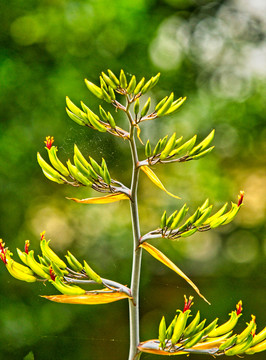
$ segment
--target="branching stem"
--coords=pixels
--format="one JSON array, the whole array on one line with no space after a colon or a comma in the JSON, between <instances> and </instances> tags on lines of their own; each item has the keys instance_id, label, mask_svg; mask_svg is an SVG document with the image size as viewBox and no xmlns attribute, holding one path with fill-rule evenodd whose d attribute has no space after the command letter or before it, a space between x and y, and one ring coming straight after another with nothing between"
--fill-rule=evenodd
<instances>
[{"instance_id":1,"label":"branching stem","mask_svg":"<svg viewBox=\"0 0 266 360\"><path fill-rule=\"evenodd\" d=\"M133 260L132 265L131 288L132 300L129 300L129 307L130 329L130 348L128 360L134 360L139 359L139 356L137 347L139 343L139 288L141 264L142 249L139 247L140 231L138 208L137 195L139 172L138 161L138 155L135 141L134 134L135 129L131 115L128 109L129 107L129 102L126 111L127 116L130 122L130 140L129 138L131 153L132 155L133 167L131 185L131 200L130 204L131 210L132 227L133 235Z\"/></svg>"}]
</instances>

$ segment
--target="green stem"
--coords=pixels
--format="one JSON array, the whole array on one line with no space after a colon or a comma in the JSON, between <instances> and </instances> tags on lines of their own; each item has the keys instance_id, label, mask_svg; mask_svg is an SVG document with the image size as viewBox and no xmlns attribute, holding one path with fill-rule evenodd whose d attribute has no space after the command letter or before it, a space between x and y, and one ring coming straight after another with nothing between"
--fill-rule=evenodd
<instances>
[{"instance_id":1,"label":"green stem","mask_svg":"<svg viewBox=\"0 0 266 360\"><path fill-rule=\"evenodd\" d=\"M129 300L130 333L130 350L128 360L134 360L139 359L138 351L137 347L139 343L139 285L140 279L141 261L142 249L138 247L139 243L140 235L140 230L138 209L137 196L138 180L139 176L138 157L135 141L134 134L134 127L131 123L130 134L130 145L133 163L133 168L131 186L131 200L130 204L131 208L131 213L133 236L133 258L132 269L131 286L132 300Z\"/></svg>"}]
</instances>

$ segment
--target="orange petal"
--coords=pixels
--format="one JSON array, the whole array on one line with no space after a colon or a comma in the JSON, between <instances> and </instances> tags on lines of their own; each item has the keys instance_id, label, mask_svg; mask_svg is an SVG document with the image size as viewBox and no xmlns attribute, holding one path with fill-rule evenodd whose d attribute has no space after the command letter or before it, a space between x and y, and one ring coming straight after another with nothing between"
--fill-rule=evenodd
<instances>
[{"instance_id":1,"label":"orange petal","mask_svg":"<svg viewBox=\"0 0 266 360\"><path fill-rule=\"evenodd\" d=\"M88 292L84 295L59 295L45 296L41 296L51 301L58 302L58 303L79 304L89 305L104 304L113 302L127 298L131 298L129 296L124 293L114 292L105 292L97 291L97 293L95 292Z\"/></svg>"},{"instance_id":2,"label":"orange petal","mask_svg":"<svg viewBox=\"0 0 266 360\"><path fill-rule=\"evenodd\" d=\"M186 354L187 355L188 353L183 351L169 352L165 351L160 349L160 344L158 340L151 340L140 343L138 346L138 349L142 352L154 354L159 355L171 356L172 355L182 355ZM177 348L179 345L181 346L182 344L176 344Z\"/></svg>"},{"instance_id":3,"label":"orange petal","mask_svg":"<svg viewBox=\"0 0 266 360\"><path fill-rule=\"evenodd\" d=\"M148 252L155 258L174 271L180 276L186 280L194 289L198 294L201 297L209 304L210 304L207 300L200 292L198 288L174 263L160 251L156 248L150 244L146 242L144 242L139 246L143 248Z\"/></svg>"},{"instance_id":4,"label":"orange petal","mask_svg":"<svg viewBox=\"0 0 266 360\"><path fill-rule=\"evenodd\" d=\"M154 184L164 191L169 195L175 198L179 199L181 198L177 196L172 194L173 193L168 192L162 183L154 172L147 166L141 166L141 170L145 172L145 173L150 179Z\"/></svg>"},{"instance_id":5,"label":"orange petal","mask_svg":"<svg viewBox=\"0 0 266 360\"><path fill-rule=\"evenodd\" d=\"M96 197L84 199L80 200L80 199L72 198L68 198L66 199L72 200L78 203L87 204L103 204L115 202L122 200L128 200L129 198L126 194L122 193L117 193L115 194L109 194L105 196L100 197Z\"/></svg>"}]
</instances>

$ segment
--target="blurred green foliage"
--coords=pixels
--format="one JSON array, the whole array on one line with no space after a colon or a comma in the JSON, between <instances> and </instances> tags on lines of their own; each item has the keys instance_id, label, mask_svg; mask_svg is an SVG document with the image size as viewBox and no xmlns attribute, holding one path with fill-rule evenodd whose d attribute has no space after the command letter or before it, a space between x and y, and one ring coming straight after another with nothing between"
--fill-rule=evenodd
<instances>
[{"instance_id":1,"label":"blurred green foliage","mask_svg":"<svg viewBox=\"0 0 266 360\"><path fill-rule=\"evenodd\" d=\"M31 239L32 248L39 249L39 232L46 230L54 248L62 253L69 249L78 257L87 259L102 275L129 285L131 261L131 228L128 204L80 205L66 201L65 196L88 197L96 194L51 183L42 174L36 160L36 152L43 150L45 135L54 136L62 158L72 157L74 143L78 144L82 152L99 160L104 156L113 177L129 184L131 161L126 143L109 135L82 128L70 121L64 110L66 94L76 103L82 100L96 111L99 103L85 88L84 77L96 82L101 71L110 68L116 73L122 68L129 74L148 77L161 71L161 80L151 94L154 102L174 91L176 96L189 96L179 113L171 117L143 124L142 138L155 144L159 137L175 132L188 138L197 133L200 139L216 128L215 151L200 161L157 167L156 172L167 188L183 198L178 202L161 192L142 175L140 187L140 214L143 233L157 227L163 210L171 211L181 207L185 201L192 210L208 197L219 206L225 201L235 200L239 190L246 190L245 205L234 223L206 234L199 234L178 243L163 240L157 245L192 278L212 303L211 308L196 297L194 305L210 316L225 316L241 298L244 304L243 328L251 313L256 314L259 331L265 324L265 260L266 248L265 225L266 194L265 151L266 76L265 63L265 3L261 1L155 0L118 1L3 0L0 29L0 144L0 235L11 249L22 247L26 238ZM128 349L127 301L105 306L90 307L52 304L45 301L37 294L51 294L54 290L39 284L23 284L10 277L1 265L0 276L0 308L1 356L6 359L22 359L32 350L37 360L52 358L81 360L88 359L126 359ZM158 322L162 314L171 313L183 303L183 294L192 294L182 281L145 254L141 286L142 340L156 336ZM263 359L263 354L255 354L252 359Z\"/></svg>"}]
</instances>

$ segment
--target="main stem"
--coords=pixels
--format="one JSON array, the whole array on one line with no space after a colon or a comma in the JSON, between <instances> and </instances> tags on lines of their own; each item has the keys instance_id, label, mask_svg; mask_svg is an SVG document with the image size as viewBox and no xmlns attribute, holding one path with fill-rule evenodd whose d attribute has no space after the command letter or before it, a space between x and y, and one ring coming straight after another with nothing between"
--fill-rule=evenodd
<instances>
[{"instance_id":1,"label":"main stem","mask_svg":"<svg viewBox=\"0 0 266 360\"><path fill-rule=\"evenodd\" d=\"M141 353L138 353L137 347L139 343L139 286L140 278L141 262L142 250L139 246L140 232L139 218L138 211L137 193L139 173L138 161L138 157L134 134L135 127L131 124L130 133L130 145L132 157L133 165L132 177L131 184L131 203L130 201L133 236L133 257L132 268L131 287L132 299L129 300L130 332L130 348L128 360L135 360L139 359Z\"/></svg>"}]
</instances>

